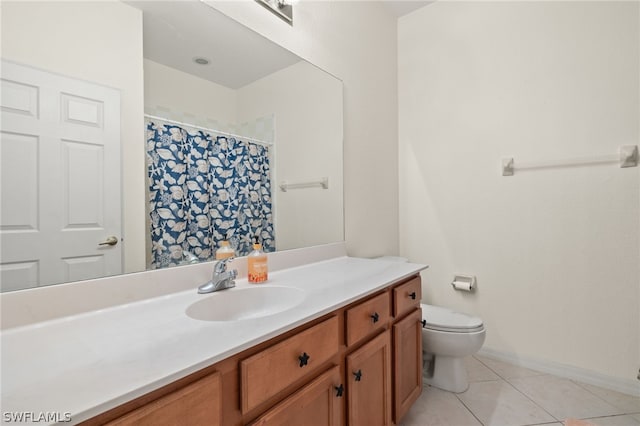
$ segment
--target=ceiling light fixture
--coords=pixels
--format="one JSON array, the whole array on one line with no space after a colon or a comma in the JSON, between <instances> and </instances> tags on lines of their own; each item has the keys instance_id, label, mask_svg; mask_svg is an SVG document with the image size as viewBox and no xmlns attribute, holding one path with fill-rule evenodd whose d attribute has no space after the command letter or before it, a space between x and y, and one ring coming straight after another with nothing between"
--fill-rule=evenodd
<instances>
[{"instance_id":1,"label":"ceiling light fixture","mask_svg":"<svg viewBox=\"0 0 640 426\"><path fill-rule=\"evenodd\" d=\"M293 25L293 4L296 0L257 0L255 1L261 4L268 9L273 13L291 25Z\"/></svg>"},{"instance_id":2,"label":"ceiling light fixture","mask_svg":"<svg viewBox=\"0 0 640 426\"><path fill-rule=\"evenodd\" d=\"M193 60L196 64L203 65L208 65L210 62L210 60L206 58L202 57L194 57Z\"/></svg>"}]
</instances>

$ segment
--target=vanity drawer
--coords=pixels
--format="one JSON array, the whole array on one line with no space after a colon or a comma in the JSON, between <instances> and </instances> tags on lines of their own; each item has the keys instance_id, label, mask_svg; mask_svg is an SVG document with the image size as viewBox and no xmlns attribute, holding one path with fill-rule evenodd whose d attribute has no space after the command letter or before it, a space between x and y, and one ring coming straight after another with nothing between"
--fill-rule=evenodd
<instances>
[{"instance_id":1,"label":"vanity drawer","mask_svg":"<svg viewBox=\"0 0 640 426\"><path fill-rule=\"evenodd\" d=\"M370 335L386 326L390 317L390 297L387 291L346 311L347 334L346 332L347 346L351 345Z\"/></svg>"},{"instance_id":2,"label":"vanity drawer","mask_svg":"<svg viewBox=\"0 0 640 426\"><path fill-rule=\"evenodd\" d=\"M304 376L315 371L324 363L338 353L339 342L338 317L334 316L329 319L299 333L240 362L241 384L241 408L243 413L248 412L275 395Z\"/></svg>"},{"instance_id":3,"label":"vanity drawer","mask_svg":"<svg viewBox=\"0 0 640 426\"><path fill-rule=\"evenodd\" d=\"M394 317L397 318L407 313L420 306L421 298L421 278L418 276L405 283L398 286L393 289L393 303Z\"/></svg>"}]
</instances>

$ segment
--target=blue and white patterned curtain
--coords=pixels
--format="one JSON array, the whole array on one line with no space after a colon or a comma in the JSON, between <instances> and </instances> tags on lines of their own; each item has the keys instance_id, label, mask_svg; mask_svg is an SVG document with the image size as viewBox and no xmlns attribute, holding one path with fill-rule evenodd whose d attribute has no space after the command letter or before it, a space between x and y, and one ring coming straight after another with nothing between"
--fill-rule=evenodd
<instances>
[{"instance_id":1,"label":"blue and white patterned curtain","mask_svg":"<svg viewBox=\"0 0 640 426\"><path fill-rule=\"evenodd\" d=\"M221 241L227 239L239 256L248 254L251 250L252 239L256 235L260 236L265 252L275 251L271 195L269 152L266 146L198 131L190 131L175 125L147 121L147 161L148 167L150 226L152 249L151 268L160 268L183 263L183 252L187 250L201 260L211 260Z\"/></svg>"}]
</instances>

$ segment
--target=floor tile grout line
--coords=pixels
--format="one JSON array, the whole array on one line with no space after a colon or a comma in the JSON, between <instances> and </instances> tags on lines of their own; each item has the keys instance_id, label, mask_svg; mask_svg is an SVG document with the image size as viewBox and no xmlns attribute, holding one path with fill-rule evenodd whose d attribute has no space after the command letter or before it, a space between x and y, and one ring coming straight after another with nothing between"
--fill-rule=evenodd
<instances>
[{"instance_id":1,"label":"floor tile grout line","mask_svg":"<svg viewBox=\"0 0 640 426\"><path fill-rule=\"evenodd\" d=\"M552 424L556 423L560 423L564 424L563 421L558 419L550 413L546 411L543 407L540 406L532 400L528 396L523 394L526 398L530 400L533 404L551 416L553 420L547 422L541 423L534 423L519 425L520 426L534 426ZM454 392L454 395L461 403L478 421L481 425L486 426L473 412L464 402L458 395L460 395ZM510 383L503 379L497 380L490 380L484 381L502 382L509 385L513 387L520 393L523 393L516 388Z\"/></svg>"},{"instance_id":2,"label":"floor tile grout line","mask_svg":"<svg viewBox=\"0 0 640 426\"><path fill-rule=\"evenodd\" d=\"M487 368L492 371L503 381L512 387L530 401L536 406L549 415L555 420L555 422L559 422L564 423L561 419L558 419L544 408L537 403L531 398L512 384L508 379L504 377L490 367L474 356L472 357L475 359ZM541 375L545 375L542 372ZM553 421L548 423L554 423Z\"/></svg>"},{"instance_id":3,"label":"floor tile grout line","mask_svg":"<svg viewBox=\"0 0 640 426\"><path fill-rule=\"evenodd\" d=\"M453 393L454 395L473 417L478 421L480 425L485 426L486 426L473 412L460 398L458 393Z\"/></svg>"},{"instance_id":4,"label":"floor tile grout line","mask_svg":"<svg viewBox=\"0 0 640 426\"><path fill-rule=\"evenodd\" d=\"M492 379L475 380L469 384L477 383L502 382L512 388L544 413L546 413L552 420L544 421L540 423L527 423L519 426L565 425L564 420L556 417L535 400L526 393L527 385L521 391L517 386L518 381L531 378L527 375L520 377L518 372L514 370L513 374L509 374L509 369L503 376L481 360L472 355L472 358L479 363L478 368L479 373L483 367L487 369L487 373L492 372L496 377ZM618 417L622 418L628 416L636 420L640 420L640 417L637 417L640 411L636 411L632 405L627 404L626 400L620 400L620 406L611 402L593 391L587 388L586 385L568 378L542 372L537 372L531 377L538 377L545 376L568 381L603 403L619 411L614 414L597 415L590 417L579 417L584 420L595 419L602 419ZM491 419L485 424L461 398L462 393L453 393L456 398L464 409L468 413L476 420L478 425L487 426L491 423ZM496 361L510 365L512 364L497 359ZM629 406L629 408L622 408L623 405ZM425 387L430 386L425 383ZM617 398L611 399L617 401ZM500 367L500 363L496 366ZM516 381L516 384L511 382Z\"/></svg>"},{"instance_id":5,"label":"floor tile grout line","mask_svg":"<svg viewBox=\"0 0 640 426\"><path fill-rule=\"evenodd\" d=\"M522 395L529 400L535 405L538 407L557 421L560 422L564 423L563 419L559 419L547 410L518 388L513 384L506 379L505 378L505 382Z\"/></svg>"},{"instance_id":6,"label":"floor tile grout line","mask_svg":"<svg viewBox=\"0 0 640 426\"><path fill-rule=\"evenodd\" d=\"M495 374L496 374L500 379L505 380L507 379L501 375L496 371L494 370L489 366L483 362L475 356L472 355L472 357L482 364L484 366Z\"/></svg>"},{"instance_id":7,"label":"floor tile grout line","mask_svg":"<svg viewBox=\"0 0 640 426\"><path fill-rule=\"evenodd\" d=\"M542 375L549 375L551 374L534 369L514 364L510 362L505 361L495 358L485 357L492 360L498 362L505 364L509 366L530 371L537 374L533 374L525 376L521 376L520 378L541 376ZM471 356L497 375L499 377L505 380L509 379L509 377L503 376L499 373L490 367L490 366L483 362L474 355ZM510 377L513 378L519 378L517 377Z\"/></svg>"},{"instance_id":8,"label":"floor tile grout line","mask_svg":"<svg viewBox=\"0 0 640 426\"><path fill-rule=\"evenodd\" d=\"M627 414L626 409L620 408L602 397L593 392L589 389L584 386L579 382L570 379L566 379L578 386L589 393L603 401L614 408L617 409L624 411L624 414L616 414L619 415L636 414L634 413L628 413Z\"/></svg>"},{"instance_id":9,"label":"floor tile grout line","mask_svg":"<svg viewBox=\"0 0 640 426\"><path fill-rule=\"evenodd\" d=\"M632 417L632 414L617 414L613 415L596 416L581 418L580 420L600 419L616 417L620 417L627 416Z\"/></svg>"},{"instance_id":10,"label":"floor tile grout line","mask_svg":"<svg viewBox=\"0 0 640 426\"><path fill-rule=\"evenodd\" d=\"M527 384L520 381L530 378L527 374L521 377L518 371L505 369L504 376L499 373L481 360L472 355L472 358L480 364L477 367L479 376L486 375L490 372L494 374L496 378L479 380L474 380L469 384L480 383L487 383L492 382L507 385L529 401L543 413L545 413L553 420L549 420L538 423L524 423L518 425L520 426L532 426L553 425L564 426L564 420L557 418L547 410L532 397L527 394L527 386L520 390L516 383ZM551 377L562 380L566 380L586 392L585 396L590 395L605 404L620 411L614 414L601 414L590 417L578 417L582 420L616 418L624 418L627 416L636 420L640 420L639 414L633 406L633 401L629 405L626 400L620 399L620 404L615 404L594 392L586 387L587 385L562 376L537 371L532 377ZM462 399L459 395L465 394L464 393L453 393L465 411L472 416L480 426L489 426L491 423L491 417L485 424ZM614 395L604 394L613 401L619 401ZM511 364L500 360L496 360L500 363ZM487 369L485 373L481 373L483 367ZM426 382L424 387L430 387ZM501 367L501 364L497 364L497 367ZM520 421L526 421L526 419L520 419ZM623 406L628 406L628 408L623 408ZM514 367L520 367L515 364Z\"/></svg>"},{"instance_id":11,"label":"floor tile grout line","mask_svg":"<svg viewBox=\"0 0 640 426\"><path fill-rule=\"evenodd\" d=\"M623 413L613 414L606 416L601 416L604 417L620 415L629 414L624 412L625 410L622 409L605 400L601 397L597 395L570 379L564 377L558 376L551 374L542 374L542 376L552 377L559 380L565 380L576 385L580 388L586 391L596 397L603 402L611 407L616 410L622 410ZM520 390L508 380L506 380L509 384L522 393L526 396L526 394ZM532 398L528 398L530 399L535 403ZM519 378L522 379L527 379L525 378ZM540 377L539 375L535 377ZM518 379L517 377L514 379ZM556 416L551 416L554 417ZM597 417L592 417L595 418ZM561 421L563 420L558 420Z\"/></svg>"}]
</instances>

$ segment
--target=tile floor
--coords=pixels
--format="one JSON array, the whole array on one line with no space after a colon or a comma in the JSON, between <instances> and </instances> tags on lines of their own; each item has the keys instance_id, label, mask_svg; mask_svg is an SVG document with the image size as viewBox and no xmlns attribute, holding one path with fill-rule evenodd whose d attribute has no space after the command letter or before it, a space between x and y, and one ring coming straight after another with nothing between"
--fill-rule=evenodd
<instances>
[{"instance_id":1,"label":"tile floor","mask_svg":"<svg viewBox=\"0 0 640 426\"><path fill-rule=\"evenodd\" d=\"M565 419L570 418L584 419L596 426L640 426L640 398L519 367L503 362L475 355L466 360L470 386L468 390L459 394L450 393L425 385L421 396L403 420L401 426L529 426L535 425L562 426Z\"/></svg>"}]
</instances>

